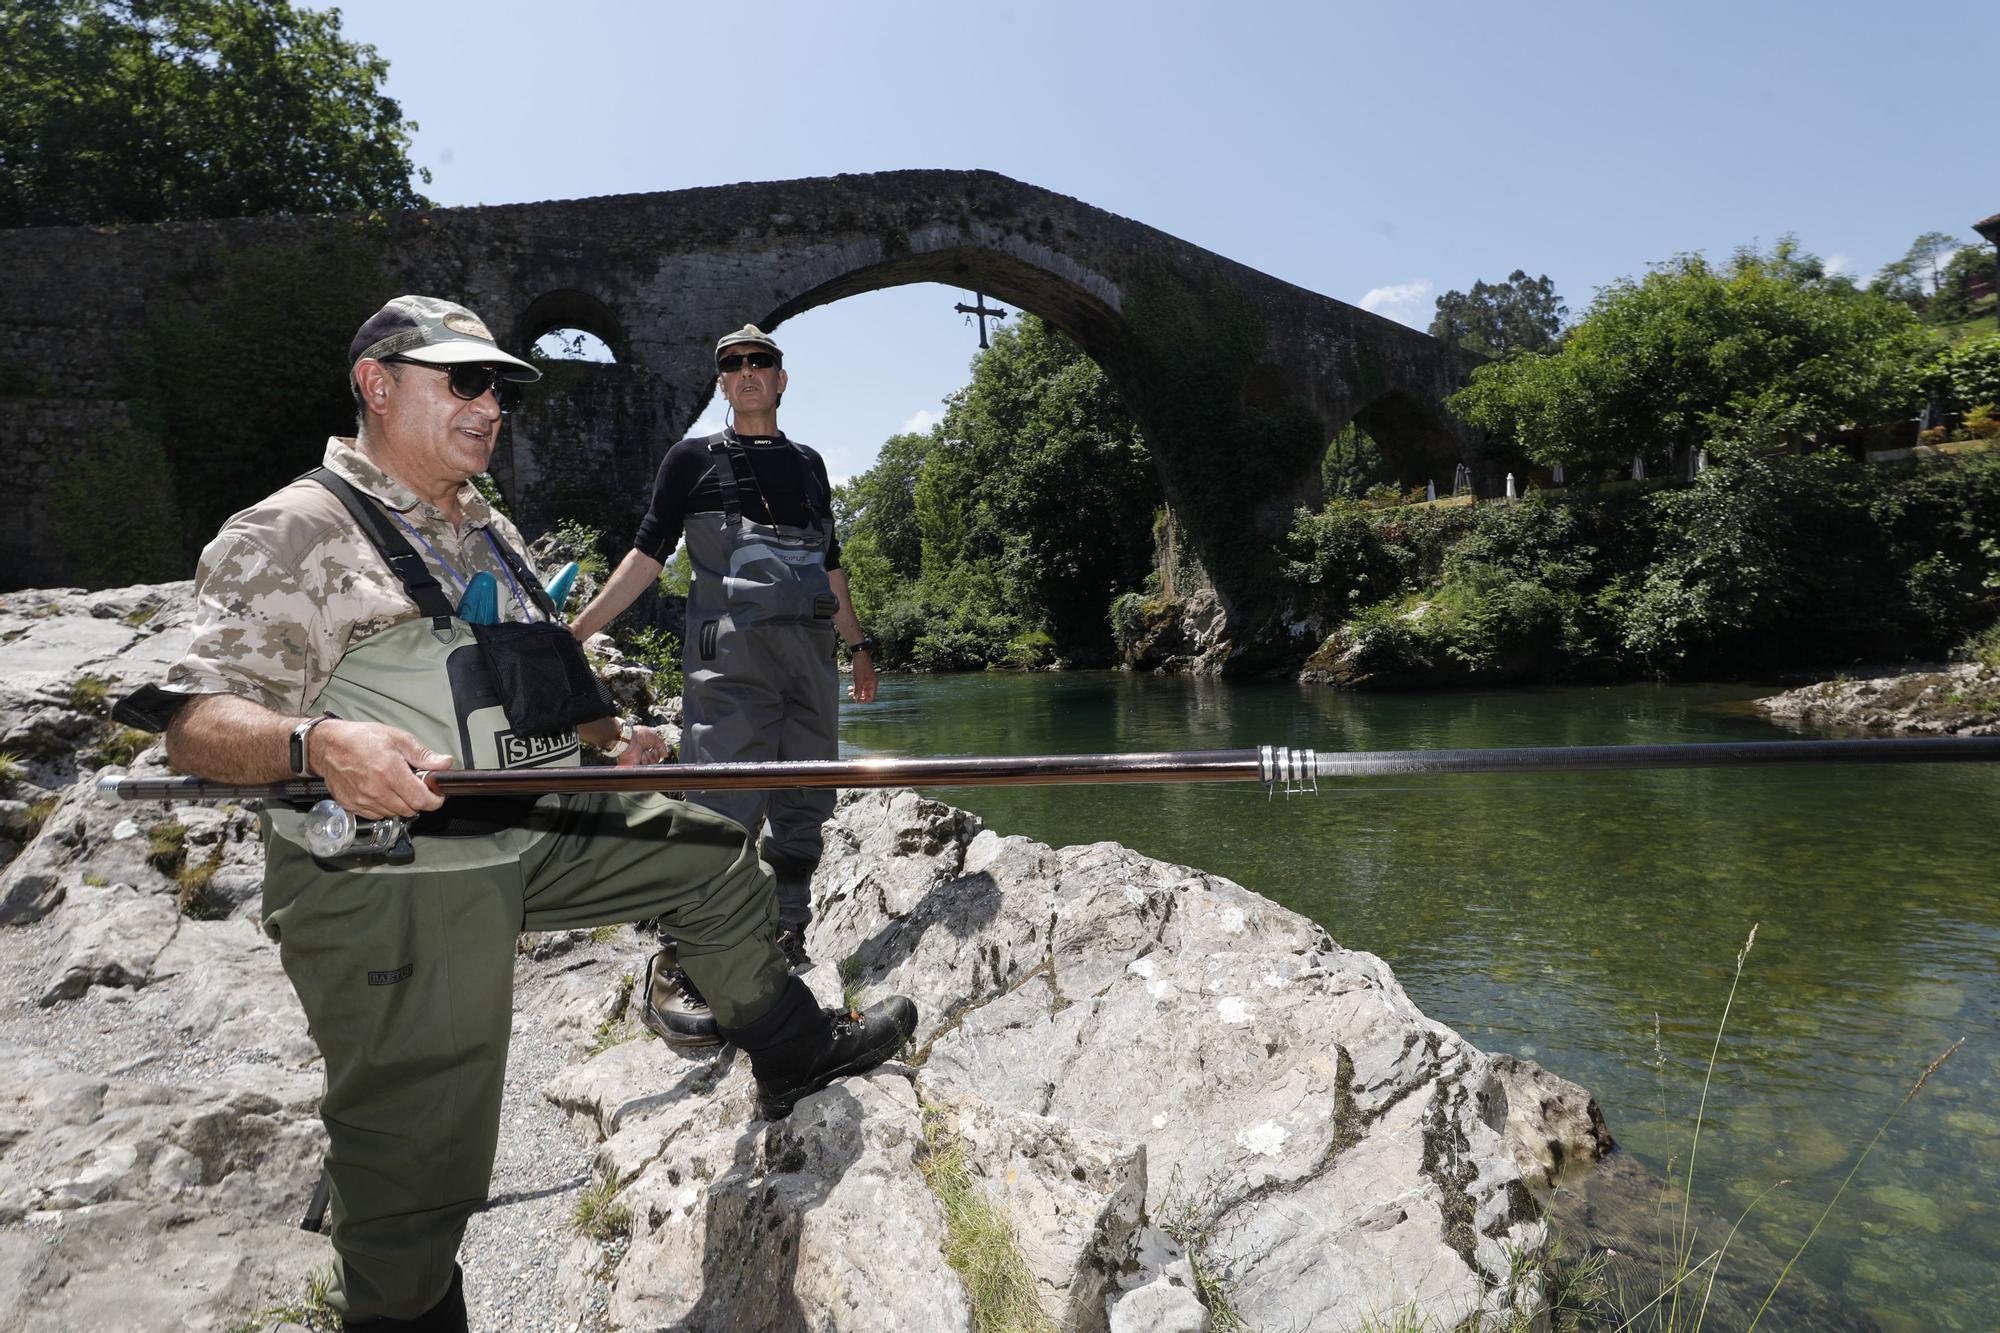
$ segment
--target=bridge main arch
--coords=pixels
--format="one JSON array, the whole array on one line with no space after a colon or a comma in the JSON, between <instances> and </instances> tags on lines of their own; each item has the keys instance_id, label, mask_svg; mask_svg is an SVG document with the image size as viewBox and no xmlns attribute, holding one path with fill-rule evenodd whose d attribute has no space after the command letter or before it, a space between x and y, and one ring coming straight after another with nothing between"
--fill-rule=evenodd
<instances>
[{"instance_id":1,"label":"bridge main arch","mask_svg":"<svg viewBox=\"0 0 2000 1333\"><path fill-rule=\"evenodd\" d=\"M1473 443L1441 410L1475 359L1413 330L1250 269L1156 230L1061 195L987 172L911 171L395 215L382 219L262 219L121 229L59 228L0 233L0 264L47 280L0 296L0 352L33 342L43 360L91 361L95 381L111 387L90 410L143 421L145 404L119 398L120 370L102 335L157 324L165 305L186 315L228 298L231 266L216 255L287 246L308 257L335 235L362 237L374 262L344 264L354 292L329 305L366 311L397 290L452 294L519 338L556 326L584 328L606 340L615 361L569 363L513 419L493 466L531 534L574 516L616 533L636 524L660 453L693 423L712 392L711 350L716 333L755 318L774 328L805 309L886 287L929 281L982 290L1047 319L1101 365L1146 433L1168 499L1234 619L1254 619L1267 598L1262 557L1296 505L1318 499L1320 458L1337 429L1358 414L1407 479L1448 473ZM0 538L0 552L24 578L62 577L32 530ZM32 293L64 291L68 309L91 307L101 316L89 329L54 325ZM27 419L0 395L0 445L11 446ZM324 376L324 351L303 361ZM188 442L164 439L169 458Z\"/></svg>"}]
</instances>

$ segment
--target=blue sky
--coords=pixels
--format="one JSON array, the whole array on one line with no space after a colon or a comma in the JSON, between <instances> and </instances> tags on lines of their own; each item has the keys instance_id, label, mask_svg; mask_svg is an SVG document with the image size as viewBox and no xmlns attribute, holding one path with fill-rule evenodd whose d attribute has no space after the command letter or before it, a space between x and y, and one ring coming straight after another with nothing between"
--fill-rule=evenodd
<instances>
[{"instance_id":1,"label":"blue sky","mask_svg":"<svg viewBox=\"0 0 2000 1333\"><path fill-rule=\"evenodd\" d=\"M1521 269L1549 276L1576 314L1602 285L1683 251L1727 252L1790 232L1837 267L1866 277L1933 229L1976 240L1969 223L2000 211L1990 70L2000 57L2000 4L1962 0L1916 5L1685 0L1673 4L1009 3L810 4L351 0L339 6L348 38L373 44L391 62L388 90L419 125L412 157L434 173L427 193L444 205L494 204L915 167L987 168L1133 218L1297 284L1424 328L1437 294ZM820 447L837 479L865 469L888 434L928 422L965 378L977 337L950 307L968 294L925 284L849 299L793 318L779 332L792 378L781 420L791 435Z\"/></svg>"}]
</instances>

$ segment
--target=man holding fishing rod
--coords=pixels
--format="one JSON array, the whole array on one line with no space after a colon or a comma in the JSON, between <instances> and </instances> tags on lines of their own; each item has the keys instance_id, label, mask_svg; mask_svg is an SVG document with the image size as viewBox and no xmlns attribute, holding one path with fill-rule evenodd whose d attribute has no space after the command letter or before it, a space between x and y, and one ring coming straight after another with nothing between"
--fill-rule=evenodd
<instances>
[{"instance_id":1,"label":"man holding fishing rod","mask_svg":"<svg viewBox=\"0 0 2000 1333\"><path fill-rule=\"evenodd\" d=\"M359 412L356 438L328 440L323 466L232 517L200 557L193 642L166 680L120 702L121 721L166 732L169 760L182 771L219 782L260 785L314 777L354 816L412 820L396 854L322 858L309 850L306 813L271 802L263 813L267 860L262 914L323 1053L336 1282L329 1299L350 1327L466 1329L466 1306L455 1256L469 1215L485 1201L496 1148L517 934L659 918L680 942L680 962L710 1004L721 1034L750 1058L761 1117L782 1118L802 1096L890 1057L915 1030L915 1006L895 996L856 1016L823 1010L789 969L776 941L774 884L739 822L657 793L439 798L418 772L456 767L518 769L575 764L580 739L624 764L665 758L658 734L618 718L521 551L521 536L469 483L486 468L504 418L539 371L500 349L472 311L432 297L401 296L363 323L349 349L349 381ZM481 572L502 589L496 624L467 623L457 604Z\"/></svg>"}]
</instances>

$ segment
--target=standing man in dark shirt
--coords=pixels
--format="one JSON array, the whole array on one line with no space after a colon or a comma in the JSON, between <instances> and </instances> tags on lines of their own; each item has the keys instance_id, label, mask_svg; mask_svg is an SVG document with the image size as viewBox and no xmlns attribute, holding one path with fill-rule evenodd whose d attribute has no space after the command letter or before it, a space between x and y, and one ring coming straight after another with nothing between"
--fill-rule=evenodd
<instances>
[{"instance_id":1,"label":"standing man in dark shirt","mask_svg":"<svg viewBox=\"0 0 2000 1333\"><path fill-rule=\"evenodd\" d=\"M658 578L678 542L686 541L693 570L683 650L684 763L837 758L838 675L833 660L836 632L852 654L851 699L868 703L877 693L872 643L853 610L833 525L826 465L816 451L783 435L776 414L788 381L778 344L753 324L720 338L715 351L718 386L733 412L733 424L718 434L682 439L667 452L632 550L571 627L579 641L598 631ZM810 881L822 854L822 827L835 802L832 789L690 792L690 799L742 823L752 834L765 821L761 852L776 876L780 946L795 969L808 963L804 939L811 913ZM647 1018L669 1041L694 1047L718 1041L705 1002L667 957L659 957L651 969Z\"/></svg>"}]
</instances>

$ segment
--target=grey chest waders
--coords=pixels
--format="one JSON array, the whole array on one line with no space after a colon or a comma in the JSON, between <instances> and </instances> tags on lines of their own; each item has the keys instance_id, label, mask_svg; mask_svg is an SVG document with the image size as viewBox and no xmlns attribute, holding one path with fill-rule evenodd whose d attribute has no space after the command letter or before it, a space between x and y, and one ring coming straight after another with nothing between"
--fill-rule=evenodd
<instances>
[{"instance_id":1,"label":"grey chest waders","mask_svg":"<svg viewBox=\"0 0 2000 1333\"><path fill-rule=\"evenodd\" d=\"M803 472L810 520L804 527L746 520L738 494L737 445L724 433L706 443L724 502L720 512L689 513L683 528L693 572L683 653L684 709L683 759L688 762L831 759L838 754L838 674L833 660L836 601L825 566L833 528L827 499L806 453L792 445L793 461ZM766 824L761 850L777 877L781 924L801 928L810 916L810 878L822 852L821 827L832 812L835 793L827 788L774 791L690 792L689 798L737 821L754 834L761 818Z\"/></svg>"}]
</instances>

